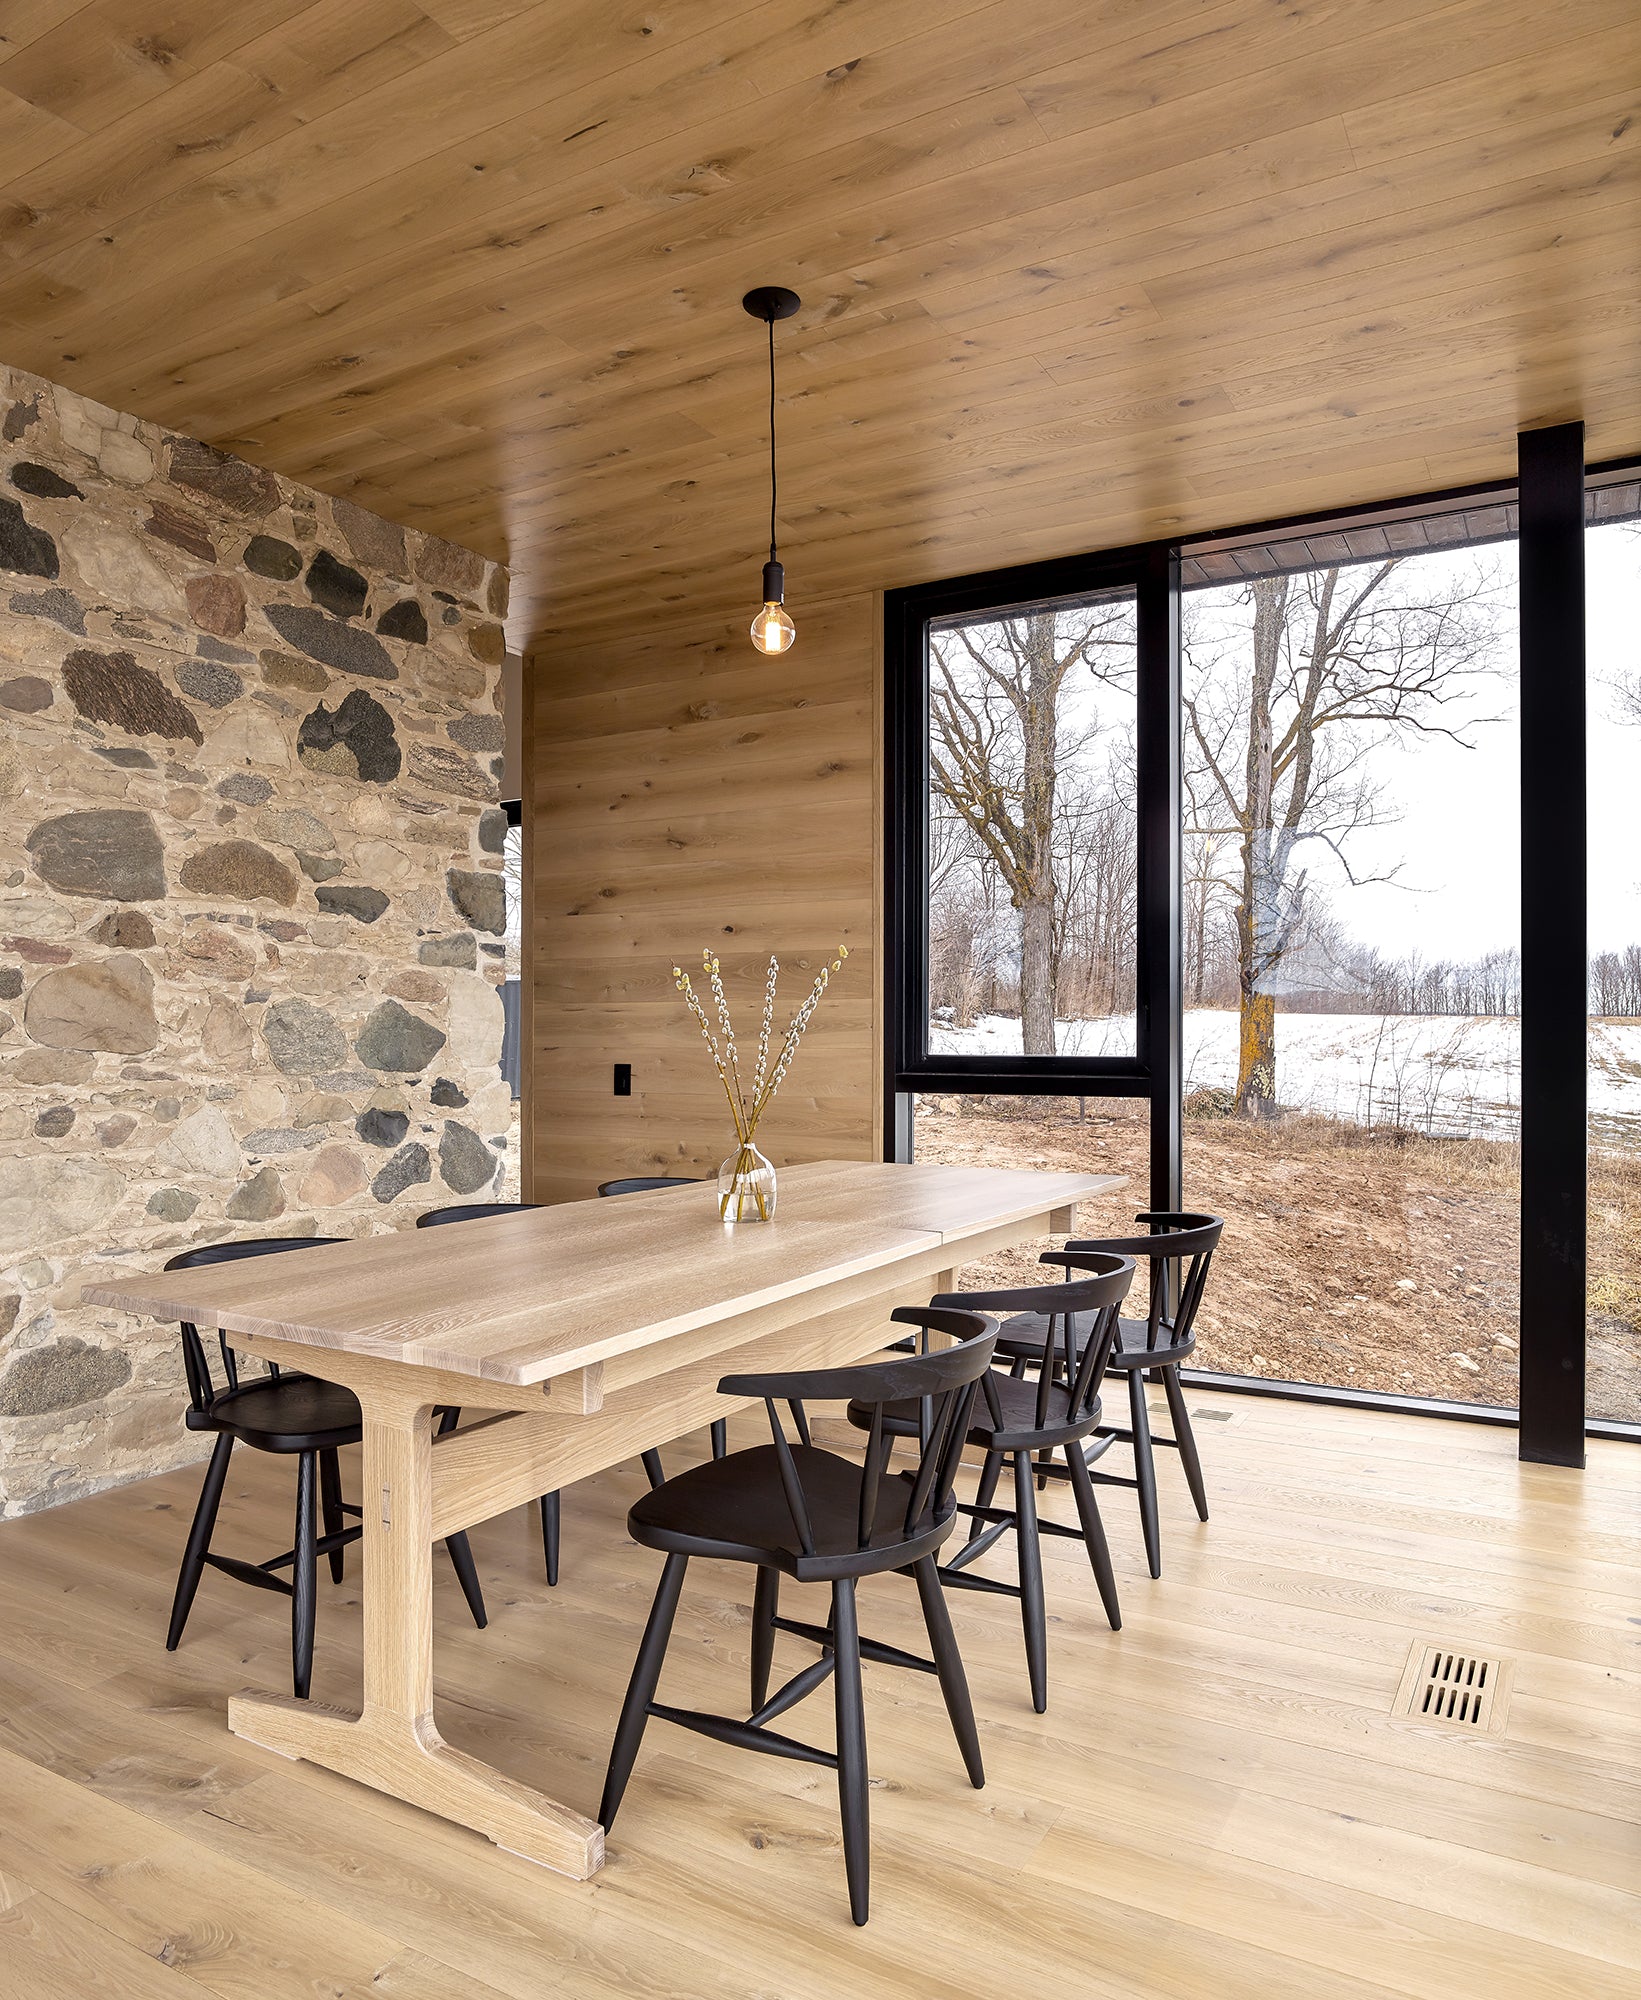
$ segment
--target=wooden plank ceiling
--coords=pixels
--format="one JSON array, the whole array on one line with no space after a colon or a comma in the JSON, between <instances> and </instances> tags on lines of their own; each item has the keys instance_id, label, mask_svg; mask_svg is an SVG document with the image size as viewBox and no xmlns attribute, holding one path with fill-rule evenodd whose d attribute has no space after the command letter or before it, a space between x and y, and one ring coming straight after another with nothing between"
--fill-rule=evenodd
<instances>
[{"instance_id":1,"label":"wooden plank ceiling","mask_svg":"<svg viewBox=\"0 0 1641 2000\"><path fill-rule=\"evenodd\" d=\"M0 337L4 358L516 564L525 626L593 632L717 584L753 599L767 497L762 335L737 304L751 282L790 283L806 303L780 331L783 531L795 599L1508 473L1518 425L1584 416L1594 458L1641 448L1640 43L1633 0L506 0L15 0L0 11Z\"/></svg>"}]
</instances>

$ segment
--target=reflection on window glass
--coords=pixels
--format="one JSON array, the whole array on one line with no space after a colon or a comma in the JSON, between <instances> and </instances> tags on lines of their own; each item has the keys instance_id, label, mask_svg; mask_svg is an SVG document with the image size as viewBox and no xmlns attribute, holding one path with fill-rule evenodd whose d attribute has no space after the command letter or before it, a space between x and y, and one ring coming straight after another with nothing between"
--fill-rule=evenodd
<instances>
[{"instance_id":1,"label":"reflection on window glass","mask_svg":"<svg viewBox=\"0 0 1641 2000\"><path fill-rule=\"evenodd\" d=\"M1515 546L1452 547L1453 524L1404 524L1374 552L1339 546L1340 562L1315 563L1316 540L1272 573L1186 593L1184 608L1186 1205L1224 1215L1227 1231L1200 1322L1202 1368L1454 1400L1514 1404L1517 1393L1519 966Z\"/></svg>"},{"instance_id":2,"label":"reflection on window glass","mask_svg":"<svg viewBox=\"0 0 1641 2000\"><path fill-rule=\"evenodd\" d=\"M930 626L929 907L930 1008L928 1053L971 1055L1132 1055L1135 1051L1135 612L1131 590L935 623Z\"/></svg>"},{"instance_id":3,"label":"reflection on window glass","mask_svg":"<svg viewBox=\"0 0 1641 2000\"><path fill-rule=\"evenodd\" d=\"M1588 693L1589 987L1589 1246L1587 1411L1591 1417L1641 1422L1641 839L1635 799L1635 771L1641 743L1641 523L1596 525L1586 535L1589 687Z\"/></svg>"}]
</instances>

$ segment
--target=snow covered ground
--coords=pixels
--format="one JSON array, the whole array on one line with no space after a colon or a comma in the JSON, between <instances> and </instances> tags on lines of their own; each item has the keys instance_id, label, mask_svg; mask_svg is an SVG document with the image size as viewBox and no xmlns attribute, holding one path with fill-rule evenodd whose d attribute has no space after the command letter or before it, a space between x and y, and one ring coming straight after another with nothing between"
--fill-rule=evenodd
<instances>
[{"instance_id":1,"label":"snow covered ground","mask_svg":"<svg viewBox=\"0 0 1641 2000\"><path fill-rule=\"evenodd\" d=\"M1281 1105L1363 1124L1402 1125L1439 1136L1516 1137L1519 1112L1519 1023L1508 1018L1280 1014L1277 1018L1277 1094ZM1641 1023L1592 1023L1590 1035L1590 1110L1597 1143L1641 1147ZM1239 1019L1233 1011L1204 1009L1185 1015L1185 1090L1235 1087ZM1005 1056L1021 1052L1019 1019L984 1015L968 1030L936 1025L930 1034L931 1053ZM1062 1054L1133 1055L1135 1030L1131 1016L1058 1023L1058 1047Z\"/></svg>"}]
</instances>

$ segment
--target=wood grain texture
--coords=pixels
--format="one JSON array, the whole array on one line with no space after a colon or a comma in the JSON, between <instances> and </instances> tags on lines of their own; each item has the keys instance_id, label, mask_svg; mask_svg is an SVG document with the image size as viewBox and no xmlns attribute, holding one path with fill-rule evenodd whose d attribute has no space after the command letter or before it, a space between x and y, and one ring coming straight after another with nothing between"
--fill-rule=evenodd
<instances>
[{"instance_id":1,"label":"wood grain texture","mask_svg":"<svg viewBox=\"0 0 1641 2000\"><path fill-rule=\"evenodd\" d=\"M87 1288L91 1302L311 1350L310 1367L323 1375L329 1352L465 1377L526 1386L578 1375L615 1357L663 1351L677 1337L785 1303L796 1317L831 1286L871 1272L924 1275L951 1262L948 1245L974 1246L1031 1233L1019 1226L1114 1185L1114 1177L928 1165L823 1162L787 1169L773 1221L724 1229L714 1186L569 1204L470 1221L453 1231L404 1232L319 1246L303 1260L301 1273L244 1261ZM448 1383L421 1382L415 1391L430 1405ZM355 1371L350 1378L361 1389L376 1378Z\"/></svg>"},{"instance_id":2,"label":"wood grain texture","mask_svg":"<svg viewBox=\"0 0 1641 2000\"><path fill-rule=\"evenodd\" d=\"M687 1990L708 1999L992 2000L999 1949L1023 1981L1100 2000L1629 2000L1634 1991L1640 1768L1626 1749L1641 1679L1636 1609L1641 1468L1629 1446L1593 1443L1588 1472L1517 1466L1509 1433L1419 1419L1221 1397L1191 1390L1215 1514L1199 1525L1173 1467L1162 1468L1166 1575L1151 1582L1126 1495L1104 1502L1126 1623L1110 1634L1076 1544L1047 1544L1051 1709L1031 1714L1013 1607L968 1594L951 1602L987 1758L987 1789L968 1790L932 1682L868 1664L865 1714L873 1768L874 1923L854 1934L842 1899L835 1805L826 1775L654 1730L596 1884L567 1882L448 1823L222 1733L224 1702L249 1679L277 1686L289 1650L285 1605L208 1577L180 1652L160 1647L195 1472L166 1475L0 1527L0 1974L27 1995L205 1993L243 2000L338 1992L348 2000L629 2000ZM533 1786L558 1769L570 1804L591 1812L658 1561L627 1541L622 1518L645 1484L637 1466L619 1466L567 1493L564 1581L546 1589L534 1521L520 1510L472 1533L493 1622L476 1633L446 1568L434 1570L435 1695L451 1745ZM1502 1651L1517 1663L1505 1731L1478 1743L1389 1713L1411 1640L1426 1634ZM687 1581L662 1698L725 1710L745 1685L751 1588L741 1571L699 1564ZM247 1553L282 1545L289 1523L289 1469L246 1455L223 1505L224 1547ZM358 1705L363 1609L353 1563L342 1587L322 1586L315 1694L337 1709ZM863 1586L863 1629L892 1644L919 1645L917 1610L903 1579ZM830 1715L801 1707L785 1726L825 1742ZM665 1448L671 1471L706 1453L701 1435ZM1071 1497L1057 1484L1041 1506L1069 1523ZM805 1651L783 1638L775 1671L796 1671ZM733 1442L756 1442L760 1418L731 1419ZM358 1453L348 1452L343 1480L357 1499Z\"/></svg>"},{"instance_id":3,"label":"wood grain texture","mask_svg":"<svg viewBox=\"0 0 1641 2000\"><path fill-rule=\"evenodd\" d=\"M753 652L740 605L703 614L696 603L588 646L558 645L536 655L526 749L533 899L525 960L533 1029L525 1143L536 1200L569 1200L620 1174L713 1175L734 1141L723 1096L698 1032L670 980L672 964L698 965L703 946L718 952L741 1033L755 1027L769 953L781 958L781 1023L840 942L851 952L817 1009L789 1075L759 1130L759 1144L778 1165L814 1158L881 1159L882 1092L878 936L881 788L877 766L879 607L871 592L805 609L799 645L776 662ZM632 1064L632 1096L611 1095L611 1064Z\"/></svg>"},{"instance_id":4,"label":"wood grain texture","mask_svg":"<svg viewBox=\"0 0 1641 2000\"><path fill-rule=\"evenodd\" d=\"M577 0L249 0L235 7L26 0L0 22L0 305L11 361L513 562L521 606L517 643L612 635L733 574L752 609L765 471L760 348L737 303L751 281L793 283L806 307L781 329L784 527L794 606L995 563L1380 496L1424 481L1507 475L1517 427L1582 416L1596 457L1637 449L1641 359L1626 312L1636 293L1640 62L1630 0L1386 0L1299 9L1212 0L874 0L869 8L795 0L665 0L642 8Z\"/></svg>"}]
</instances>

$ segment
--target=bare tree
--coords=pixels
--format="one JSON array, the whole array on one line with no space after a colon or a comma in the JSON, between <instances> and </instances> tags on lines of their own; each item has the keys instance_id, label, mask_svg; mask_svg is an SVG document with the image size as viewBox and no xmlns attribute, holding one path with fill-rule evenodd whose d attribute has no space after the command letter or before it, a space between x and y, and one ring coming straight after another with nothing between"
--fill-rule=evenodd
<instances>
[{"instance_id":1,"label":"bare tree","mask_svg":"<svg viewBox=\"0 0 1641 2000\"><path fill-rule=\"evenodd\" d=\"M1254 1118L1274 1111L1276 1099L1276 1001L1285 962L1304 938L1311 907L1309 852L1318 843L1332 851L1350 883L1389 878L1355 873L1349 851L1352 836L1387 819L1379 789L1364 767L1373 746L1405 733L1459 735L1443 713L1488 666L1496 628L1496 586L1485 567L1456 571L1451 562L1392 557L1372 564L1324 568L1251 580L1238 595L1249 616L1239 632L1214 631L1199 610L1187 623L1185 711L1192 797L1206 807L1194 833L1229 839L1234 847L1235 926L1240 1014L1237 1110Z\"/></svg>"},{"instance_id":2,"label":"bare tree","mask_svg":"<svg viewBox=\"0 0 1641 2000\"><path fill-rule=\"evenodd\" d=\"M983 858L995 869L1019 918L1019 980L1023 1051L1029 1055L1055 1052L1057 878L1060 767L1073 747L1064 708L1067 678L1080 667L1113 682L1131 668L1133 628L1132 600L1116 600L1034 611L936 630L930 636L931 785L973 835Z\"/></svg>"}]
</instances>

